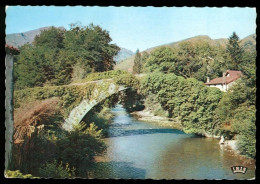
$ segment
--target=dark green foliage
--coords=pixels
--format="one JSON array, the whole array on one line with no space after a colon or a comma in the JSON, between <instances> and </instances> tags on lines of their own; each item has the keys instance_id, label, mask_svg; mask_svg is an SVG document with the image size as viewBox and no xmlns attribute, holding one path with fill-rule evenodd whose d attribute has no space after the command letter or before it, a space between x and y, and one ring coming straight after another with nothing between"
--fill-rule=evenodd
<instances>
[{"instance_id":1,"label":"dark green foliage","mask_svg":"<svg viewBox=\"0 0 260 184\"><path fill-rule=\"evenodd\" d=\"M40 35L36 37L32 45L27 44L21 47L20 54L15 61L15 88L20 89L30 87L48 85L59 85L71 83L71 80L80 79L84 78L89 72L100 72L112 70L115 63L112 58L118 53L119 49L115 44L109 44L112 40L107 31L98 26L91 25L87 27L83 27L79 25L72 25L69 31L65 31L58 28L53 27L47 30L42 31Z\"/></svg>"},{"instance_id":2,"label":"dark green foliage","mask_svg":"<svg viewBox=\"0 0 260 184\"><path fill-rule=\"evenodd\" d=\"M233 32L233 34L229 37L228 41L230 42L227 45L227 52L229 55L231 59L231 61L229 65L229 69L236 70L240 69L239 68L240 63L242 62L242 58L243 52L242 47L238 44L240 44L239 38L235 32Z\"/></svg>"},{"instance_id":3,"label":"dark green foliage","mask_svg":"<svg viewBox=\"0 0 260 184\"><path fill-rule=\"evenodd\" d=\"M126 110L128 112L139 111L144 109L143 100L143 96L136 91L135 89L129 88L123 93L119 96L120 105L121 104L122 104Z\"/></svg>"},{"instance_id":4,"label":"dark green foliage","mask_svg":"<svg viewBox=\"0 0 260 184\"><path fill-rule=\"evenodd\" d=\"M71 24L71 29L66 33L64 42L66 50L71 50L74 56L83 60L85 64L83 64L85 68L90 68L91 71L98 72L107 71L113 69L114 63L113 58L119 51L121 49L114 44L109 44L112 40L109 35L107 31L98 26L91 24L87 27L83 27L79 25L75 24Z\"/></svg>"},{"instance_id":5,"label":"dark green foliage","mask_svg":"<svg viewBox=\"0 0 260 184\"><path fill-rule=\"evenodd\" d=\"M92 123L86 130L86 124L79 124L74 126L73 130L69 132L65 132L65 134L57 143L59 150L59 154L58 152L59 157L58 161L59 160L65 161L67 163L72 167L73 167L77 168L75 172L77 176L85 177L87 176L87 172L90 170L94 160L94 156L102 153L105 149L106 148L104 142L100 139L101 137L101 130L97 131L97 127Z\"/></svg>"},{"instance_id":6,"label":"dark green foliage","mask_svg":"<svg viewBox=\"0 0 260 184\"><path fill-rule=\"evenodd\" d=\"M145 99L144 105L146 109L150 110L155 116L167 117L169 116L168 111L163 109L160 103L157 102L157 99L155 94L150 94L146 96Z\"/></svg>"},{"instance_id":7,"label":"dark green foliage","mask_svg":"<svg viewBox=\"0 0 260 184\"><path fill-rule=\"evenodd\" d=\"M152 72L156 71L167 72L175 72L176 70L176 57L174 54L172 49L171 48L163 47L158 49L157 49L149 55L150 56L146 59L145 66L144 66L146 71Z\"/></svg>"},{"instance_id":8,"label":"dark green foliage","mask_svg":"<svg viewBox=\"0 0 260 184\"><path fill-rule=\"evenodd\" d=\"M139 51L139 48L136 52L134 61L133 72L135 74L140 74L142 69L142 59L141 55Z\"/></svg>"},{"instance_id":9,"label":"dark green foliage","mask_svg":"<svg viewBox=\"0 0 260 184\"><path fill-rule=\"evenodd\" d=\"M69 164L66 164L65 168L62 163L62 161L59 165L55 159L53 162L49 163L47 163L43 165L39 168L39 176L43 178L74 178L75 176L75 168L70 169Z\"/></svg>"},{"instance_id":10,"label":"dark green foliage","mask_svg":"<svg viewBox=\"0 0 260 184\"><path fill-rule=\"evenodd\" d=\"M222 47L218 46L209 45L209 43L205 42L194 42L196 43L189 42L185 42L180 44L178 48L173 49L168 47L163 47L156 49L145 59L144 64L144 71L149 72L159 71L166 73L171 73L188 78L192 77L204 82L206 81L206 77L214 78L218 77L221 73L223 71L227 68L225 61L225 51Z\"/></svg>"},{"instance_id":11,"label":"dark green foliage","mask_svg":"<svg viewBox=\"0 0 260 184\"><path fill-rule=\"evenodd\" d=\"M218 106L215 112L215 116L214 121L219 129L221 130L223 134L237 135L239 149L241 153L253 158L255 157L256 127L255 124L256 119L255 112L256 114L255 103L255 94L253 89L251 89L256 87L254 86L250 86L248 81L249 79L244 78L238 82L227 92L225 93Z\"/></svg>"},{"instance_id":12,"label":"dark green foliage","mask_svg":"<svg viewBox=\"0 0 260 184\"><path fill-rule=\"evenodd\" d=\"M213 126L212 124L214 111L218 103L221 98L222 94L220 90L214 88L210 88L206 87L203 83L191 78L192 79L185 79L182 77L177 76L173 74L154 73L147 76L142 82L142 90L145 95L154 94L164 110L168 110L169 117L178 117L181 121L183 125L185 132L190 133L196 133L201 134L205 131L209 132L213 130Z\"/></svg>"},{"instance_id":13,"label":"dark green foliage","mask_svg":"<svg viewBox=\"0 0 260 184\"><path fill-rule=\"evenodd\" d=\"M96 106L88 112L86 116L81 120L89 126L92 122L95 122L96 127L97 125L97 130L102 130L102 136L107 137L108 135L108 129L111 122L113 116L111 112L110 111L110 106L114 106L116 104L112 104L118 101L117 100L113 102L113 97L110 97L110 98L104 101L104 103L101 102L100 104Z\"/></svg>"}]
</instances>

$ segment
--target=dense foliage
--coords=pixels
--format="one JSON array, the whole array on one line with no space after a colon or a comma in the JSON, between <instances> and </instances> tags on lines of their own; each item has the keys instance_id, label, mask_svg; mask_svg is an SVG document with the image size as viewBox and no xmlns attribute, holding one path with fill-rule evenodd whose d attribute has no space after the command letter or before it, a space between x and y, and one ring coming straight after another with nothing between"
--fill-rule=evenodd
<instances>
[{"instance_id":1,"label":"dense foliage","mask_svg":"<svg viewBox=\"0 0 260 184\"><path fill-rule=\"evenodd\" d=\"M243 52L242 47L238 44L240 43L239 38L235 32L233 32L233 34L229 37L228 41L230 42L227 45L227 52L230 56L230 60L229 67L233 69L234 70L239 70L239 65L241 64L242 60Z\"/></svg>"},{"instance_id":2,"label":"dense foliage","mask_svg":"<svg viewBox=\"0 0 260 184\"><path fill-rule=\"evenodd\" d=\"M66 84L74 80L81 79L91 72L101 72L113 69L114 64L113 57L118 53L119 49L116 45L110 43L112 40L107 31L98 26L91 25L84 27L73 23L68 31L53 27L47 30L42 31L40 35L36 37L33 43L24 45L20 49L20 55L15 60L15 69L14 73L15 87L19 89L22 88L47 85L57 85Z\"/></svg>"},{"instance_id":3,"label":"dense foliage","mask_svg":"<svg viewBox=\"0 0 260 184\"><path fill-rule=\"evenodd\" d=\"M195 78L201 81L205 82L207 77L214 78L220 76L218 75L227 68L225 65L225 50L221 47L213 46L206 42L194 42L196 43L182 42L178 48L161 47L155 50L143 61L144 65L144 72L149 72L160 71L166 73L173 73L177 75L182 76L186 78Z\"/></svg>"},{"instance_id":4,"label":"dense foliage","mask_svg":"<svg viewBox=\"0 0 260 184\"><path fill-rule=\"evenodd\" d=\"M226 48L222 46L218 45L214 45L209 43L205 41L198 41L194 42L188 41L180 43L177 47L173 48L167 47L160 47L152 51L147 57L147 53L142 54L142 58L143 72L153 72L158 71L166 73L173 73L179 76L182 76L186 78L195 78L205 83L208 76L211 79L216 78L221 76L223 72L229 69L232 70L239 70L243 72L243 73L247 72L247 68L254 59L256 52L254 51L243 50L240 45L240 41L238 36L234 32L230 37Z\"/></svg>"},{"instance_id":5,"label":"dense foliage","mask_svg":"<svg viewBox=\"0 0 260 184\"><path fill-rule=\"evenodd\" d=\"M178 117L181 121L185 132L192 133L203 134L205 131L210 133L213 129L212 125L214 111L218 103L221 98L222 94L220 90L214 88L210 88L206 87L203 83L191 78L189 79L185 79L182 77L172 74L154 73L147 76L142 82L142 90L146 95L155 94L158 101L164 109L168 111L169 117Z\"/></svg>"},{"instance_id":6,"label":"dense foliage","mask_svg":"<svg viewBox=\"0 0 260 184\"><path fill-rule=\"evenodd\" d=\"M247 78L245 76L227 92L225 93L218 106L215 112L215 116L214 121L219 128L226 136L231 138L236 135L238 142L238 146L241 153L253 158L255 157L256 129L255 123L256 119L255 92L255 86L250 86Z\"/></svg>"},{"instance_id":7,"label":"dense foliage","mask_svg":"<svg viewBox=\"0 0 260 184\"><path fill-rule=\"evenodd\" d=\"M55 159L52 163L47 163L43 165L39 169L39 175L43 178L71 178L75 177L75 168L70 169L69 164L66 164L65 168L62 163L62 161L59 165Z\"/></svg>"},{"instance_id":8,"label":"dense foliage","mask_svg":"<svg viewBox=\"0 0 260 184\"><path fill-rule=\"evenodd\" d=\"M104 143L101 139L101 131L103 130L97 130L97 128L94 123L91 123L89 127L87 129L85 124L83 123L74 126L73 131L67 132L66 131L64 137L57 142L58 148L58 160L63 160L71 166L76 168L75 172L77 176L87 177L87 174L90 169L92 165L94 160L94 156L99 154L103 152L106 148Z\"/></svg>"}]
</instances>

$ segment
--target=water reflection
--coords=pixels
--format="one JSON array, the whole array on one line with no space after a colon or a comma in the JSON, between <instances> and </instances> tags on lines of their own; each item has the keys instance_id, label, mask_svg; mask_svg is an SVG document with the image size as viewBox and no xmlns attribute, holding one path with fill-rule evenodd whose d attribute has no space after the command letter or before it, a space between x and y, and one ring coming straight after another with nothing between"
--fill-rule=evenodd
<instances>
[{"instance_id":1,"label":"water reflection","mask_svg":"<svg viewBox=\"0 0 260 184\"><path fill-rule=\"evenodd\" d=\"M147 172L143 169L137 168L132 166L132 163L128 162L119 162L112 161L108 162L101 162L97 163L94 174L95 178L102 179L121 179L119 178L129 179L136 178L141 179L145 179L146 173Z\"/></svg>"}]
</instances>

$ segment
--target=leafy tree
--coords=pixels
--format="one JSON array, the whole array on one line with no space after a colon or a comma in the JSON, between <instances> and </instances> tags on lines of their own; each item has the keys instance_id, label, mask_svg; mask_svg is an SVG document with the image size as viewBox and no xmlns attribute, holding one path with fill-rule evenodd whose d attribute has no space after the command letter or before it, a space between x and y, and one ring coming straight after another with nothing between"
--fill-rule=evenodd
<instances>
[{"instance_id":1,"label":"leafy tree","mask_svg":"<svg viewBox=\"0 0 260 184\"><path fill-rule=\"evenodd\" d=\"M149 72L157 71L161 71L165 73L173 73L179 76L184 76L182 77L188 78L192 77L204 82L205 82L207 77L214 78L219 77L223 71L227 68L225 61L225 49L220 46L215 46L208 43L204 41L191 42L187 41L182 43L176 48L170 49L172 48L163 47L156 49L145 59L144 64L144 71Z\"/></svg>"},{"instance_id":2,"label":"leafy tree","mask_svg":"<svg viewBox=\"0 0 260 184\"><path fill-rule=\"evenodd\" d=\"M24 45L21 49L20 55L16 58L14 75L15 73L15 85L16 89L38 86L51 85L61 85L70 83L72 78L75 79L83 79L88 73L95 72L100 72L112 70L115 63L112 58L119 52L119 47L109 42L113 41L110 37L108 32L100 27L92 24L86 27L83 27L77 24L72 24L70 30L68 31L53 27L47 30L42 31L40 35L37 35L31 46L30 44Z\"/></svg>"},{"instance_id":3,"label":"leafy tree","mask_svg":"<svg viewBox=\"0 0 260 184\"><path fill-rule=\"evenodd\" d=\"M17 61L16 65L14 69L15 87L18 88L30 87L37 86L41 86L44 82L44 74L42 70L43 69L38 66L38 62L35 59L37 56L35 51L31 45L27 44L20 48L20 54Z\"/></svg>"},{"instance_id":4,"label":"leafy tree","mask_svg":"<svg viewBox=\"0 0 260 184\"><path fill-rule=\"evenodd\" d=\"M137 49L135 56L133 69L133 73L136 74L140 74L142 69L142 59L141 55L139 51L139 49Z\"/></svg>"},{"instance_id":5,"label":"leafy tree","mask_svg":"<svg viewBox=\"0 0 260 184\"><path fill-rule=\"evenodd\" d=\"M192 79L186 79L182 77L173 74L153 73L142 80L142 90L146 96L147 95L154 94L163 109L168 111L169 117L178 118L181 120L183 126L186 133L191 133L204 134L206 130L206 132L211 132L214 127L212 123L213 121L214 110L216 109L218 103L221 98L222 94L220 90L214 88L210 88L206 87L203 83L191 78Z\"/></svg>"},{"instance_id":6,"label":"leafy tree","mask_svg":"<svg viewBox=\"0 0 260 184\"><path fill-rule=\"evenodd\" d=\"M91 68L91 72L101 72L105 71L112 70L115 63L112 58L119 52L120 48L114 44L109 44L112 40L110 37L108 32L100 27L92 24L86 27L82 27L81 25L76 24L72 24L70 30L66 32L64 41L66 50L71 50L73 54L76 58L80 58L83 60L82 64L84 64L86 68Z\"/></svg>"},{"instance_id":7,"label":"leafy tree","mask_svg":"<svg viewBox=\"0 0 260 184\"><path fill-rule=\"evenodd\" d=\"M243 51L241 46L239 45L240 43L239 38L235 32L233 32L233 34L229 37L228 42L229 40L227 47L227 52L230 56L231 60L230 66L229 64L230 69L237 70L239 69L239 65L241 64L242 60Z\"/></svg>"},{"instance_id":8,"label":"leafy tree","mask_svg":"<svg viewBox=\"0 0 260 184\"><path fill-rule=\"evenodd\" d=\"M51 28L47 30L43 30L40 35L38 35L34 38L33 45L35 46L42 47L42 46L47 48L54 49L60 48L58 49L64 48L64 41L63 43L64 38L65 30L63 29L52 27Z\"/></svg>"},{"instance_id":9,"label":"leafy tree","mask_svg":"<svg viewBox=\"0 0 260 184\"><path fill-rule=\"evenodd\" d=\"M158 71L165 72L175 72L176 70L176 57L173 52L171 48L166 47L162 47L157 49L149 55L145 64L146 71L151 72Z\"/></svg>"}]
</instances>

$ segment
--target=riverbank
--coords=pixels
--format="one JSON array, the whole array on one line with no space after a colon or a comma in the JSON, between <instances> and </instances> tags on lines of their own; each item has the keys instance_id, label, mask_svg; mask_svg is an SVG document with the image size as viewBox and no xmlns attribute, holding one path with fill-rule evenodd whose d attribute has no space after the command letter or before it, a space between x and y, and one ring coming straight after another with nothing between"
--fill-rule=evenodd
<instances>
[{"instance_id":1,"label":"riverbank","mask_svg":"<svg viewBox=\"0 0 260 184\"><path fill-rule=\"evenodd\" d=\"M179 130L183 130L183 128L180 122L175 119L158 116L155 116L152 112L146 109L145 109L141 111L136 111L131 113L136 119L140 121L149 122L157 125L160 126L168 128L178 129Z\"/></svg>"},{"instance_id":2,"label":"riverbank","mask_svg":"<svg viewBox=\"0 0 260 184\"><path fill-rule=\"evenodd\" d=\"M156 116L149 110L145 109L141 111L136 111L131 113L137 120L147 122L158 125L159 126L167 128L171 128L181 130L183 130L183 128L180 122L181 121L179 121L175 119L158 116ZM238 149L237 140L225 140L225 144L219 146L221 146L221 147L229 152L231 152L235 155L239 156L242 161L243 159L245 164L251 163L256 161L253 159L248 158L241 154L241 153ZM205 132L201 135L204 137L209 138L220 139L220 136L212 135L206 132Z\"/></svg>"}]
</instances>

